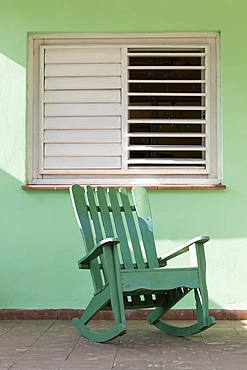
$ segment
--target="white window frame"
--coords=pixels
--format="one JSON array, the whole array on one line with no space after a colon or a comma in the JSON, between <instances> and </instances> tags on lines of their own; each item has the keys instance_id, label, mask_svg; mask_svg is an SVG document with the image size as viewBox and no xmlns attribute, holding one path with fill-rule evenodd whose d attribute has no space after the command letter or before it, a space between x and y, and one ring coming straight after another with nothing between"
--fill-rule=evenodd
<instances>
[{"instance_id":1,"label":"white window frame","mask_svg":"<svg viewBox=\"0 0 247 370\"><path fill-rule=\"evenodd\" d=\"M65 185L73 183L103 185L135 185L140 184L150 186L173 184L178 185L215 185L220 184L222 179L221 168L221 142L220 111L219 56L219 33L158 33L156 34L37 34L29 36L28 45L27 103L27 183L31 185ZM107 47L170 47L193 46L198 47L210 44L211 50L211 56L217 63L208 63L216 69L211 73L215 76L214 87L214 99L211 99L211 105L208 111L210 116L207 128L210 132L208 152L210 156L210 169L196 174L187 170L178 174L170 170L159 170L133 169L127 168L127 163L124 159L122 170L68 170L66 174L61 171L52 171L51 176L42 174L42 143L40 139L42 126L41 118L43 105L40 97L42 88L43 72L40 61L44 47L48 48L61 46L72 47L77 45L81 47L88 47L92 46ZM127 78L123 78L127 73L127 54L123 49L122 92L122 138L123 158L126 158L127 147Z\"/></svg>"}]
</instances>

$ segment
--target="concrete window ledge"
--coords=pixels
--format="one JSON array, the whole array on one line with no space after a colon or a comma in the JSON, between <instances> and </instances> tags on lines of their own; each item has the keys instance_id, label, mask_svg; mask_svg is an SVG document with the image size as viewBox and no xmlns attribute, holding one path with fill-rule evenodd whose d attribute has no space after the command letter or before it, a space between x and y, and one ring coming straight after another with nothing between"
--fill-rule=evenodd
<instances>
[{"instance_id":1,"label":"concrete window ledge","mask_svg":"<svg viewBox=\"0 0 247 370\"><path fill-rule=\"evenodd\" d=\"M149 186L151 185L146 186L144 185L146 189L153 190L224 190L226 189L226 185L219 184L217 185L159 185ZM68 189L70 185L31 185L27 184L22 186L22 190L66 190ZM110 186L117 188L121 187L119 185L115 186L114 184ZM134 186L125 186L128 189L130 189ZM102 185L105 187L110 187L108 186Z\"/></svg>"}]
</instances>

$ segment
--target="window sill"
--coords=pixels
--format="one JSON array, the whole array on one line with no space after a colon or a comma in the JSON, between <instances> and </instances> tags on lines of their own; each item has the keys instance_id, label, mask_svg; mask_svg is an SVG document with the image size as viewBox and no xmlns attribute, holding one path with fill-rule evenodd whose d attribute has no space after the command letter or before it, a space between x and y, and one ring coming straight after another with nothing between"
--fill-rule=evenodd
<instances>
[{"instance_id":1,"label":"window sill","mask_svg":"<svg viewBox=\"0 0 247 370\"><path fill-rule=\"evenodd\" d=\"M151 185L146 186L144 185L145 188L151 190L224 190L226 189L226 185L219 184L217 185L165 185L149 186ZM70 185L27 185L29 184L21 186L22 190L68 190ZM134 186L125 186L125 188L130 189ZM112 185L116 188L118 188L121 186L116 186ZM105 186L103 187L107 187L109 186Z\"/></svg>"}]
</instances>

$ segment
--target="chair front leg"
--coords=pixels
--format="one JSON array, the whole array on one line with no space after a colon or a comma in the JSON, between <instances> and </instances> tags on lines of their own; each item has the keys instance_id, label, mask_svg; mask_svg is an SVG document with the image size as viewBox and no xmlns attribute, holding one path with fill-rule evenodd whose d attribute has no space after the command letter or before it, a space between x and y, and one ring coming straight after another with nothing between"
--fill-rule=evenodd
<instances>
[{"instance_id":1,"label":"chair front leg","mask_svg":"<svg viewBox=\"0 0 247 370\"><path fill-rule=\"evenodd\" d=\"M109 245L104 246L104 258L107 265L107 269L108 273L110 290L111 302L112 309L115 321L120 324L122 324L125 328L126 324L126 320L124 306L124 302L123 297L121 280L120 273L120 265L117 248L113 248Z\"/></svg>"},{"instance_id":2,"label":"chair front leg","mask_svg":"<svg viewBox=\"0 0 247 370\"><path fill-rule=\"evenodd\" d=\"M82 315L81 319L75 318L72 321L74 325L84 337L97 342L105 342L122 335L126 333L126 320L125 316L124 305L120 275L120 264L118 259L117 250L113 245L109 244L104 246L103 252L108 271L109 280L107 281L104 289L94 297L87 307L86 312ZM107 304L110 300L115 322L116 322L113 327L103 332L98 332L93 330L86 326L86 325L96 313Z\"/></svg>"},{"instance_id":3,"label":"chair front leg","mask_svg":"<svg viewBox=\"0 0 247 370\"><path fill-rule=\"evenodd\" d=\"M196 244L195 242L195 247L197 260L198 272L199 284L200 286L199 291L196 295L196 299L200 300L201 306L200 311L199 313L197 309L198 316L200 316L200 319L205 325L208 321L209 315L208 308L209 310L208 296L208 292L206 282L206 263L204 247L203 243L197 242ZM199 296L197 296L198 293L199 293Z\"/></svg>"}]
</instances>

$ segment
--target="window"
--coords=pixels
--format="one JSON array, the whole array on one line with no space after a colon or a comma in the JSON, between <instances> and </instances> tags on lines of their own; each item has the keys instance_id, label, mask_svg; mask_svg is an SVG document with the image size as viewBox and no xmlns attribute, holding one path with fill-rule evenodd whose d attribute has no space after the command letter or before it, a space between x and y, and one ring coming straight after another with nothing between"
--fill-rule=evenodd
<instances>
[{"instance_id":1,"label":"window","mask_svg":"<svg viewBox=\"0 0 247 370\"><path fill-rule=\"evenodd\" d=\"M30 40L29 75L29 146L28 180L29 184L69 184L73 182L108 185L133 184L153 185L172 184L216 184L220 182L219 158L220 147L219 140L217 61L217 34L90 35L32 36Z\"/></svg>"}]
</instances>

